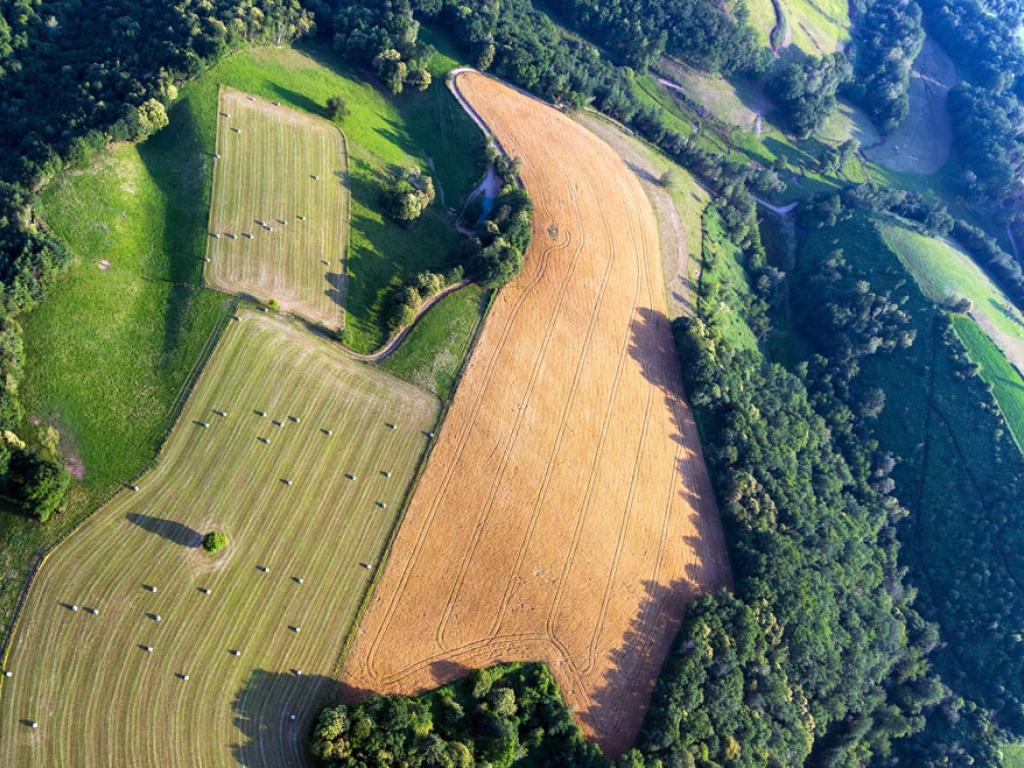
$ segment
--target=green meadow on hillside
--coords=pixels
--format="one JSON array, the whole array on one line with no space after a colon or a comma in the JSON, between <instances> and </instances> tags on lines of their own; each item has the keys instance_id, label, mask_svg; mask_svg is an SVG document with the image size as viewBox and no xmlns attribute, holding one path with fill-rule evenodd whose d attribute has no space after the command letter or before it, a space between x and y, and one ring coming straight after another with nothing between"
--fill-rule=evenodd
<instances>
[{"instance_id":1,"label":"green meadow on hillside","mask_svg":"<svg viewBox=\"0 0 1024 768\"><path fill-rule=\"evenodd\" d=\"M62 451L75 457L85 475L67 511L41 526L16 515L0 513L0 569L9 574L0 591L0 622L8 620L31 555L72 527L115 488L149 465L177 408L189 377L231 310L232 299L202 286L201 277L206 238L219 88L224 85L321 116L328 96L344 96L351 114L342 123L349 147L352 214L346 342L358 351L371 351L385 340L379 314L390 287L421 270L448 268L459 239L438 202L411 228L404 230L378 213L378 188L385 173L399 167L434 165L438 182L450 199L471 188L482 173L484 141L473 124L455 108L440 76L449 58L435 60L439 79L428 92L389 99L335 59L329 49L256 48L231 55L185 86L169 111L170 125L140 145L119 144L97 156L87 168L66 173L41 192L37 212L53 233L66 242L75 259L40 308L23 319L27 363L21 394L29 418L60 428Z\"/></svg>"},{"instance_id":2,"label":"green meadow on hillside","mask_svg":"<svg viewBox=\"0 0 1024 768\"><path fill-rule=\"evenodd\" d=\"M972 360L980 366L980 375L991 386L995 397L1019 446L1024 446L1024 378L1018 370L1008 362L1004 354L978 326L974 320L968 317L958 316L953 319L954 328Z\"/></svg>"},{"instance_id":3,"label":"green meadow on hillside","mask_svg":"<svg viewBox=\"0 0 1024 768\"><path fill-rule=\"evenodd\" d=\"M900 258L928 297L940 303L954 296L961 296L970 300L973 306L972 313L978 320L983 329L1011 360L1024 361L1024 315L967 253L951 242L926 236L905 227L893 224L882 224L881 232L886 242Z\"/></svg>"}]
</instances>

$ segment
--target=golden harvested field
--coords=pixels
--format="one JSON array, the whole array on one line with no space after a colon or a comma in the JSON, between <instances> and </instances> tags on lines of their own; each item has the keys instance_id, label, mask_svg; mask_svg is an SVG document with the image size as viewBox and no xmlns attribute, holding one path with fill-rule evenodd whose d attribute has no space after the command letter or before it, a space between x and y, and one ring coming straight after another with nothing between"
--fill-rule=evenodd
<instances>
[{"instance_id":1,"label":"golden harvested field","mask_svg":"<svg viewBox=\"0 0 1024 768\"><path fill-rule=\"evenodd\" d=\"M230 293L246 294L263 301L276 300L282 308L335 331L344 325L345 261L350 200L345 184L347 166L344 139L339 129L330 122L229 89L221 90L217 130L217 151L212 198L206 279L214 287Z\"/></svg>"},{"instance_id":2,"label":"golden harvested field","mask_svg":"<svg viewBox=\"0 0 1024 768\"><path fill-rule=\"evenodd\" d=\"M280 318L249 312L225 331L153 469L138 480L138 491L124 490L53 551L38 573L14 634L0 693L0 764L6 768L155 768L238 765L282 768L302 764L311 723L326 699L333 698L341 648L384 551L438 414L438 402L425 392L351 360L337 347ZM214 558L198 547L202 533L224 529L231 543Z\"/></svg>"},{"instance_id":3,"label":"golden harvested field","mask_svg":"<svg viewBox=\"0 0 1024 768\"><path fill-rule=\"evenodd\" d=\"M456 86L512 157L523 159L522 177L535 202L533 240L523 272L499 293L471 358L346 663L345 683L354 698L370 692L414 692L500 660L548 661L586 732L613 755L631 745L645 712L653 685L689 599L730 583L723 537L693 418L685 402L665 309L655 217L638 181L609 146L557 111L477 72L459 73Z\"/></svg>"}]
</instances>

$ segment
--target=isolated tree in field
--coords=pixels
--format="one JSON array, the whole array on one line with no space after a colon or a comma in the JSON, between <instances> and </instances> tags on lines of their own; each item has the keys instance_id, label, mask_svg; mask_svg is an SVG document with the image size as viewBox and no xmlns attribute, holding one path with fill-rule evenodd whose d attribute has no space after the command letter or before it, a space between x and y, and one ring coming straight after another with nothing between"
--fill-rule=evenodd
<instances>
[{"instance_id":1,"label":"isolated tree in field","mask_svg":"<svg viewBox=\"0 0 1024 768\"><path fill-rule=\"evenodd\" d=\"M341 121L350 113L345 99L341 95L336 95L328 98L326 102L327 116L333 121Z\"/></svg>"},{"instance_id":2,"label":"isolated tree in field","mask_svg":"<svg viewBox=\"0 0 1024 768\"><path fill-rule=\"evenodd\" d=\"M660 177L659 182L662 187L668 189L673 189L678 185L679 179L677 172L673 169L668 169Z\"/></svg>"},{"instance_id":3,"label":"isolated tree in field","mask_svg":"<svg viewBox=\"0 0 1024 768\"><path fill-rule=\"evenodd\" d=\"M416 170L405 170L399 178L385 188L382 193L382 203L385 213L389 216L400 221L407 222L417 219L433 201L435 197L434 185L430 176Z\"/></svg>"},{"instance_id":4,"label":"isolated tree in field","mask_svg":"<svg viewBox=\"0 0 1024 768\"><path fill-rule=\"evenodd\" d=\"M216 554L225 548L228 543L228 536L222 531L211 531L204 536L202 544L204 550L210 554Z\"/></svg>"}]
</instances>

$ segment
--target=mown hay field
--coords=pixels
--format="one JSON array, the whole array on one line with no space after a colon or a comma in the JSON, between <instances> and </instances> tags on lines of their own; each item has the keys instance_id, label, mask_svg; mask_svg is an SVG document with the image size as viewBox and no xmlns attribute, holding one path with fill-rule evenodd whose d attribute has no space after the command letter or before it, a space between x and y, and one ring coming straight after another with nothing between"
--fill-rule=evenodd
<instances>
[{"instance_id":1,"label":"mown hay field","mask_svg":"<svg viewBox=\"0 0 1024 768\"><path fill-rule=\"evenodd\" d=\"M226 88L220 93L215 167L207 255L206 276L211 285L226 292L249 295L263 301L276 300L282 309L336 331L344 326L345 250L348 226L347 158L342 133L328 121Z\"/></svg>"},{"instance_id":2,"label":"mown hay field","mask_svg":"<svg viewBox=\"0 0 1024 768\"><path fill-rule=\"evenodd\" d=\"M154 468L137 481L139 491L123 490L50 555L36 577L15 633L5 667L13 672L0 689L0 766L23 766L295 766L302 758L310 723L332 689L341 648L382 556L438 415L438 401L423 391L347 358L338 348L279 317L248 312L230 324L200 378ZM198 547L202 533L225 530L231 543L215 558Z\"/></svg>"},{"instance_id":3,"label":"mown hay field","mask_svg":"<svg viewBox=\"0 0 1024 768\"><path fill-rule=\"evenodd\" d=\"M534 201L533 239L523 272L497 295L393 546L392 553L348 657L344 681L353 697L375 692L414 692L501 660L543 660L550 665L585 731L614 755L634 741L657 675L689 601L699 593L727 586L730 578L721 527L692 415L686 404L666 312L655 217L638 181L609 146L555 109L477 72L458 74L456 86L511 156L523 159L522 178Z\"/></svg>"}]
</instances>

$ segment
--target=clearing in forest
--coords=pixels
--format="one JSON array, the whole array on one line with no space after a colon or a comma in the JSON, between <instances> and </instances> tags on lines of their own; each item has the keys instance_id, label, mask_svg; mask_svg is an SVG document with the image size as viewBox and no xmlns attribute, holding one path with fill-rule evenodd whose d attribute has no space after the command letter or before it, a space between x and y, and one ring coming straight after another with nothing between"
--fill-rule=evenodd
<instances>
[{"instance_id":1,"label":"clearing in forest","mask_svg":"<svg viewBox=\"0 0 1024 768\"><path fill-rule=\"evenodd\" d=\"M338 128L327 121L226 88L220 95L206 278L211 285L230 293L246 294L262 301L276 300L282 308L335 331L344 325L345 275L345 251L348 234L349 198L347 187L347 161L344 139Z\"/></svg>"},{"instance_id":2,"label":"clearing in forest","mask_svg":"<svg viewBox=\"0 0 1024 768\"><path fill-rule=\"evenodd\" d=\"M352 621L374 575L438 415L438 401L423 391L350 359L337 347L278 317L249 312L227 326L153 469L116 496L48 557L34 582L13 637L0 704L0 765L16 768L42 766L294 766L302 763L309 728L325 699L332 696L338 658ZM215 557L198 545L209 530L226 531L230 545Z\"/></svg>"},{"instance_id":3,"label":"clearing in forest","mask_svg":"<svg viewBox=\"0 0 1024 768\"><path fill-rule=\"evenodd\" d=\"M612 755L624 751L636 737L656 678L690 599L730 583L723 536L693 417L686 403L666 310L654 213L637 179L606 144L552 107L471 70L457 75L457 88L511 157L522 158L522 178L534 201L533 238L522 273L498 294L473 352L346 664L345 681L353 698L372 692L415 692L501 660L542 660L550 665L583 728Z\"/></svg>"},{"instance_id":4,"label":"clearing in forest","mask_svg":"<svg viewBox=\"0 0 1024 768\"><path fill-rule=\"evenodd\" d=\"M909 91L910 109L907 117L885 140L865 149L866 157L891 170L927 175L934 174L947 162L952 142L952 129L946 103L949 91L957 82L956 68L946 52L930 37L926 37L921 50L913 64Z\"/></svg>"}]
</instances>

